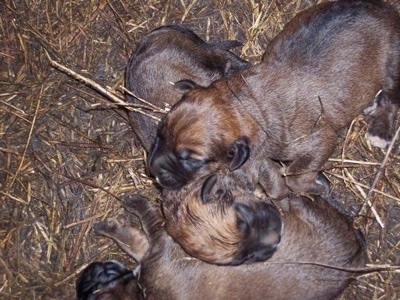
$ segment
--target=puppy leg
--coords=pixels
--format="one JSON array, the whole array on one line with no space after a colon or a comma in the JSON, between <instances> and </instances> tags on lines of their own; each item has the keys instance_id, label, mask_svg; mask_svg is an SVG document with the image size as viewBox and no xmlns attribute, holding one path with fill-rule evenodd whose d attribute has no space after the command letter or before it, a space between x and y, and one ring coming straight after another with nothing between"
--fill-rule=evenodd
<instances>
[{"instance_id":1,"label":"puppy leg","mask_svg":"<svg viewBox=\"0 0 400 300\"><path fill-rule=\"evenodd\" d=\"M134 214L140 219L142 226L143 230L147 236L147 237L151 237L153 233L159 229L164 221L162 214L161 216L161 211L160 207L153 203L148 199L140 195L136 194L124 199L122 203L123 207L129 212Z\"/></svg>"},{"instance_id":2,"label":"puppy leg","mask_svg":"<svg viewBox=\"0 0 400 300\"><path fill-rule=\"evenodd\" d=\"M149 241L147 237L144 232L140 229L135 227L130 224L126 224L122 223L115 219L109 219L109 220L101 222L96 223L93 227L93 229L96 234L104 236L110 238L115 241L120 248L133 258L139 263L149 248Z\"/></svg>"},{"instance_id":3,"label":"puppy leg","mask_svg":"<svg viewBox=\"0 0 400 300\"><path fill-rule=\"evenodd\" d=\"M276 162L270 159L266 159L261 167L259 181L264 190L267 195L273 199L278 200L285 198L289 194L289 189L286 183L285 179L282 175Z\"/></svg>"},{"instance_id":4,"label":"puppy leg","mask_svg":"<svg viewBox=\"0 0 400 300\"><path fill-rule=\"evenodd\" d=\"M262 163L258 163L253 166L249 168L240 168L232 172L233 176L234 174L236 184L249 191L254 191L257 187L262 189L264 193L274 200L280 200L286 197L289 193L289 189L286 184L285 179L280 171L280 165L276 162L268 158L263 158Z\"/></svg>"},{"instance_id":5,"label":"puppy leg","mask_svg":"<svg viewBox=\"0 0 400 300\"><path fill-rule=\"evenodd\" d=\"M390 93L384 91L380 91L375 98L373 106L368 108L364 111L366 114L366 120L369 124L369 129L367 135L372 145L376 147L382 148L386 148L392 139L394 130L395 120L399 108L400 102L400 98L398 94Z\"/></svg>"},{"instance_id":6,"label":"puppy leg","mask_svg":"<svg viewBox=\"0 0 400 300\"><path fill-rule=\"evenodd\" d=\"M285 172L287 186L294 192L299 193L308 193L326 196L329 194L330 186L329 181L319 171L322 166L332 153L337 142L335 132L328 127L323 127L308 136L298 140L292 149L295 158L287 168Z\"/></svg>"}]
</instances>

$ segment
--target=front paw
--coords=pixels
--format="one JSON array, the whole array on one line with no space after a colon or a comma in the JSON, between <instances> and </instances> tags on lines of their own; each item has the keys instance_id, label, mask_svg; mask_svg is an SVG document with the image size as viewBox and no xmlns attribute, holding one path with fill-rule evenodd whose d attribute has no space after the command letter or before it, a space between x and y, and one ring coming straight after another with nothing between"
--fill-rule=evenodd
<instances>
[{"instance_id":1,"label":"front paw","mask_svg":"<svg viewBox=\"0 0 400 300\"><path fill-rule=\"evenodd\" d=\"M122 200L122 206L129 212L134 214L138 216L140 216L144 213L150 209L151 204L150 200L143 196L139 194L135 194L131 196L126 198Z\"/></svg>"},{"instance_id":2,"label":"front paw","mask_svg":"<svg viewBox=\"0 0 400 300\"><path fill-rule=\"evenodd\" d=\"M283 174L272 161L262 172L259 176L259 182L262 187L267 195L271 198L275 200L280 200L288 196L290 191L283 176Z\"/></svg>"},{"instance_id":3,"label":"front paw","mask_svg":"<svg viewBox=\"0 0 400 300\"><path fill-rule=\"evenodd\" d=\"M329 195L331 190L331 186L330 182L326 176L321 172L318 172L318 173L315 179L316 189L315 193L309 192L313 194L319 195L325 199L327 199Z\"/></svg>"},{"instance_id":4,"label":"front paw","mask_svg":"<svg viewBox=\"0 0 400 300\"><path fill-rule=\"evenodd\" d=\"M118 220L114 219L107 219L106 221L102 221L98 222L93 225L93 230L97 235L101 235L109 237L115 235L118 230L122 225Z\"/></svg>"},{"instance_id":5,"label":"front paw","mask_svg":"<svg viewBox=\"0 0 400 300\"><path fill-rule=\"evenodd\" d=\"M304 174L300 176L293 176L295 175L285 177L287 186L295 193L300 194L310 194L319 195L324 198L329 196L330 190L330 183L328 179L320 172L316 173L318 174Z\"/></svg>"}]
</instances>

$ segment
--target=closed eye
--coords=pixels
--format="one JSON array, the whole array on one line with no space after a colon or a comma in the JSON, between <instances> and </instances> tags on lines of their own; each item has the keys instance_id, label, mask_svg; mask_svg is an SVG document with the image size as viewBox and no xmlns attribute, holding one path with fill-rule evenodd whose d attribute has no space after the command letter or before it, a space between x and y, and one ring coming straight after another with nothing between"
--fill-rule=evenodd
<instances>
[{"instance_id":1,"label":"closed eye","mask_svg":"<svg viewBox=\"0 0 400 300\"><path fill-rule=\"evenodd\" d=\"M204 160L204 157L196 152L189 149L185 149L185 150L179 152L177 156L179 160L194 160L192 161L199 160Z\"/></svg>"},{"instance_id":2,"label":"closed eye","mask_svg":"<svg viewBox=\"0 0 400 300\"><path fill-rule=\"evenodd\" d=\"M181 159L179 160L182 165L185 169L186 170L192 172L199 170L204 164L205 163L201 160L193 159L194 158L189 158L187 159Z\"/></svg>"},{"instance_id":3,"label":"closed eye","mask_svg":"<svg viewBox=\"0 0 400 300\"><path fill-rule=\"evenodd\" d=\"M190 172L193 172L198 170L210 161L209 159L205 159L194 152L190 150L186 149L186 150L181 151L177 156L181 164L185 169L186 170Z\"/></svg>"}]
</instances>

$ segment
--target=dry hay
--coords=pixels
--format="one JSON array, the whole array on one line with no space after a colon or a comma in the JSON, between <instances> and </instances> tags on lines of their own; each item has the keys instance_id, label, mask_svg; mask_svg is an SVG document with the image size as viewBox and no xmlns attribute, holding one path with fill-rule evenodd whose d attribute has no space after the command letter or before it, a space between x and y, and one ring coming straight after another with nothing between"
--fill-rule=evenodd
<instances>
[{"instance_id":1,"label":"dry hay","mask_svg":"<svg viewBox=\"0 0 400 300\"><path fill-rule=\"evenodd\" d=\"M151 180L146 176L144 152L136 143L123 109L115 105L105 96L50 66L45 49L54 60L108 88L109 92L122 98L124 67L138 40L148 31L162 24L186 24L206 40L237 39L244 42L241 55L254 62L259 59L268 42L296 12L318 2L313 0L282 1L224 0L215 1L195 0L137 1L116 0L81 1L60 0L2 0L0 4L0 176L0 298L49 299L72 299L74 295L74 283L79 272L91 261L118 258L133 267L133 263L109 240L93 236L90 230L93 222L123 214L119 200L129 194L141 192L155 199L158 194ZM357 224L367 236L369 263L373 265L399 265L400 207L400 154L398 137L390 152L372 149L365 138L366 124L360 116L345 135L345 142L325 167L336 193L348 193L346 208L357 217ZM396 299L400 293L400 276L397 271L381 271L362 275L346 291L341 299Z\"/></svg>"}]
</instances>

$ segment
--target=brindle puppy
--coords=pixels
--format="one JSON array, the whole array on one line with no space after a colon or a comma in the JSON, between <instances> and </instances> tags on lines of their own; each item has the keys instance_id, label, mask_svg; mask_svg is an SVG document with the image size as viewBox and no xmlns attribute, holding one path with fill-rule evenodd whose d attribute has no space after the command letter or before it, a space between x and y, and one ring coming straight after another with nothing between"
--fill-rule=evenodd
<instances>
[{"instance_id":1,"label":"brindle puppy","mask_svg":"<svg viewBox=\"0 0 400 300\"><path fill-rule=\"evenodd\" d=\"M292 214L297 216L299 224L310 220L317 211L321 214L311 222L325 224L317 226L329 226L326 224L335 224L334 215L341 219L345 219L324 201L331 201L337 209L338 202L330 197L325 200L321 198L322 204L313 204L303 198L292 196L281 201L274 203L263 194L256 195L246 190L241 189L236 183L232 175L213 174L202 183L202 179L190 183L178 191L164 190L162 196L163 212L166 219L166 230L183 249L192 256L213 264L227 264L234 265L267 260L286 248L280 244L281 238L290 232L294 231L294 227L288 229L287 226L291 226L291 218ZM315 239L319 239L319 228L316 233ZM301 230L297 237L302 238ZM280 209L280 215L274 207ZM321 235L321 241L326 237ZM323 213L324 209L329 213ZM300 200L300 204L295 202Z\"/></svg>"},{"instance_id":2,"label":"brindle puppy","mask_svg":"<svg viewBox=\"0 0 400 300\"><path fill-rule=\"evenodd\" d=\"M186 93L163 120L151 153L149 163L150 170L164 188L178 189L196 178L221 170L234 171L238 182L253 190L259 181L269 196L278 199L286 195L289 189L297 193L312 193L326 196L329 192L329 184L324 176L317 175L325 161L329 158L337 144L337 132L350 124L352 120L375 101L375 107L369 110L370 127L368 132L376 146L386 146L392 138L394 122L400 103L400 16L392 7L380 1L358 1L354 0L323 3L299 13L268 46L261 63L228 79L221 79L206 88L196 88ZM287 164L286 168L277 167L275 161L280 161Z\"/></svg>"},{"instance_id":3,"label":"brindle puppy","mask_svg":"<svg viewBox=\"0 0 400 300\"><path fill-rule=\"evenodd\" d=\"M78 300L136 300L143 299L141 292L136 282L136 278L132 271L127 269L118 261L108 261L104 262L93 262L85 269L76 282L76 292Z\"/></svg>"},{"instance_id":4,"label":"brindle puppy","mask_svg":"<svg viewBox=\"0 0 400 300\"><path fill-rule=\"evenodd\" d=\"M147 34L137 47L127 66L126 73L126 87L137 96L163 109L167 103L172 106L183 96L179 86L174 89L173 84L181 80L187 80L191 83L207 86L214 81L225 76L229 76L238 71L243 70L249 67L249 63L243 60L228 50L242 45L237 41L224 41L217 43L206 43L192 31L182 26L173 25L159 27ZM157 122L141 113L131 112L130 118L133 129L143 146L148 152L155 139L157 128ZM128 102L143 105L138 99L127 94L126 98ZM145 110L149 114L156 115L149 110Z\"/></svg>"},{"instance_id":5,"label":"brindle puppy","mask_svg":"<svg viewBox=\"0 0 400 300\"><path fill-rule=\"evenodd\" d=\"M167 221L166 226L167 232L192 256L214 264L220 264L235 265L267 260L274 254L281 240L282 226L281 216L275 206L267 198L262 201L258 201L254 194L236 187L236 183L231 176L214 175L205 180L201 179L182 188L178 191L164 190L162 195L163 211Z\"/></svg>"},{"instance_id":6,"label":"brindle puppy","mask_svg":"<svg viewBox=\"0 0 400 300\"><path fill-rule=\"evenodd\" d=\"M307 299L332 299L341 293L355 273L344 269L364 266L365 251L348 221L322 199L314 202L304 197L295 197L289 204L282 201L277 204L282 208L284 226L281 243L270 261L232 267L209 264L188 256L182 249L166 232L163 224L170 221L162 219L159 208L153 205L146 199L139 196L127 199L123 203L126 209L139 217L143 227L134 227L112 220L96 224L94 229L97 233L110 237L129 248L134 258L141 257L137 271L137 280L146 299ZM143 248L133 242L138 239L138 235L142 236L138 240L147 239L149 247L144 256L135 252L143 253ZM235 208L231 205L226 207L226 213ZM221 225L221 231L229 229L225 225ZM199 231L201 236L208 232ZM256 199L249 199L249 202L256 202ZM209 206L210 202L199 204ZM213 194L204 193L208 197ZM178 219L186 221L186 217Z\"/></svg>"}]
</instances>

